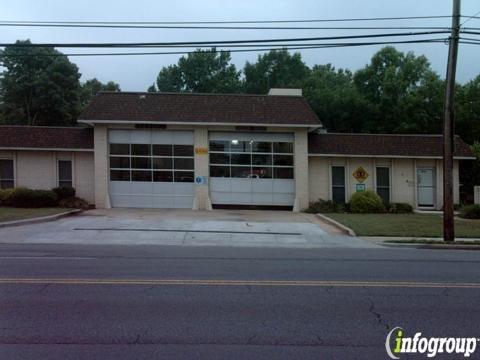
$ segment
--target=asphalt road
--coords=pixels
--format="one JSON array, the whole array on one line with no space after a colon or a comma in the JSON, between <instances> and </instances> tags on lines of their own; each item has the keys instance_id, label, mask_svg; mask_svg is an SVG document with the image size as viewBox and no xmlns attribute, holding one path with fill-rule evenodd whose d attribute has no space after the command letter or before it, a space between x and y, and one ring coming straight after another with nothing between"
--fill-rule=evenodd
<instances>
[{"instance_id":1,"label":"asphalt road","mask_svg":"<svg viewBox=\"0 0 480 360\"><path fill-rule=\"evenodd\" d=\"M292 359L386 359L385 338L390 329L400 325L409 336L420 330L426 336L480 337L480 252L386 248L379 249L285 249L149 246L0 245L0 359ZM470 358L480 358L479 348Z\"/></svg>"}]
</instances>

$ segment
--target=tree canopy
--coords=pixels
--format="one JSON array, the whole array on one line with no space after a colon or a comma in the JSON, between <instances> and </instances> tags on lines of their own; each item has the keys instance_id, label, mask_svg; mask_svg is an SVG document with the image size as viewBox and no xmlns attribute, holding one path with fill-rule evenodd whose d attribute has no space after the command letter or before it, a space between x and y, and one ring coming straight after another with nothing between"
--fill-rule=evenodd
<instances>
[{"instance_id":1,"label":"tree canopy","mask_svg":"<svg viewBox=\"0 0 480 360\"><path fill-rule=\"evenodd\" d=\"M325 65L315 65L303 84L304 95L324 125L329 131L336 132L358 132L362 131L364 122L369 119L369 107L367 101L354 85L353 80L353 74L348 70L339 69L337 70L330 64Z\"/></svg>"},{"instance_id":2,"label":"tree canopy","mask_svg":"<svg viewBox=\"0 0 480 360\"><path fill-rule=\"evenodd\" d=\"M259 55L257 61L254 63L247 62L243 70L245 78L245 92L259 94L264 94L268 92L270 88L278 88L285 87L290 88L302 86L310 71L308 67L303 61L300 53L291 54L286 50L272 50L264 55Z\"/></svg>"},{"instance_id":3,"label":"tree canopy","mask_svg":"<svg viewBox=\"0 0 480 360\"><path fill-rule=\"evenodd\" d=\"M196 51L180 58L177 64L164 67L159 72L156 82L156 90L162 92L198 92L221 93L233 93L241 91L242 87L242 83L240 80L240 72L236 70L235 65L231 63L231 57L229 52L217 52L213 49L208 51L200 50ZM149 91L155 90L150 86Z\"/></svg>"},{"instance_id":4,"label":"tree canopy","mask_svg":"<svg viewBox=\"0 0 480 360\"><path fill-rule=\"evenodd\" d=\"M405 54L392 47L385 47L375 54L369 64L355 73L354 82L357 89L364 96L371 106L371 116L365 123L362 130L368 132L396 133L401 132L438 132L440 127L436 126L441 120L442 98L440 91L443 85L438 76L431 70L428 60L423 56L416 57L412 52ZM435 107L430 106L433 101ZM438 109L435 105L439 105Z\"/></svg>"},{"instance_id":5,"label":"tree canopy","mask_svg":"<svg viewBox=\"0 0 480 360\"><path fill-rule=\"evenodd\" d=\"M93 96L95 96L98 92L103 91L112 91L116 92L121 91L120 85L112 81L108 81L107 83L103 83L97 79L93 78L86 81L85 83L81 84L81 104L82 108L86 106Z\"/></svg>"},{"instance_id":6,"label":"tree canopy","mask_svg":"<svg viewBox=\"0 0 480 360\"><path fill-rule=\"evenodd\" d=\"M76 65L70 62L66 56L52 48L40 48L7 46L0 53L0 63L6 70L1 74L0 79L1 114L4 122L31 125L73 125L80 108L79 99L79 92L80 86L79 82L80 74ZM30 40L17 41L16 44L29 44Z\"/></svg>"},{"instance_id":7,"label":"tree canopy","mask_svg":"<svg viewBox=\"0 0 480 360\"><path fill-rule=\"evenodd\" d=\"M399 51L392 47L385 47L374 54L370 62L355 72L345 69L336 69L333 64L306 65L300 53L291 53L286 50L273 50L260 56L253 62L249 62L239 71L233 63L229 52L210 50L198 50L180 58L177 63L161 68L155 82L148 88L148 92L265 93L272 87L302 88L306 98L328 131L346 132L399 133L441 133L443 108L444 82L431 68L426 57ZM29 47L7 46L0 54L0 63L5 69L0 75L0 122L12 124L45 125L74 125L77 115L98 91L120 91L120 85L112 81L104 83L95 78L80 83L80 74L76 65L60 52L50 47ZM457 85L455 103L456 131L469 145L480 140L480 74L468 83ZM30 44L27 39L16 44Z\"/></svg>"}]
</instances>

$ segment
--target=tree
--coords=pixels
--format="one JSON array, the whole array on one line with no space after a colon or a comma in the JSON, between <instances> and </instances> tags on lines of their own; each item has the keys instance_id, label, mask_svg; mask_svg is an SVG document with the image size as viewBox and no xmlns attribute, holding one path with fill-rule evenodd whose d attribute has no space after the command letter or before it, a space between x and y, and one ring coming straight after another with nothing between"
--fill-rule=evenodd
<instances>
[{"instance_id":1,"label":"tree","mask_svg":"<svg viewBox=\"0 0 480 360\"><path fill-rule=\"evenodd\" d=\"M303 85L304 95L313 109L328 131L335 132L361 132L364 120L368 118L369 112L368 105L365 99L357 90L353 82L353 74L348 70L339 69L337 70L330 64L325 65L315 65Z\"/></svg>"},{"instance_id":2,"label":"tree","mask_svg":"<svg viewBox=\"0 0 480 360\"><path fill-rule=\"evenodd\" d=\"M154 82L152 85L147 88L147 92L152 93L158 92L157 91L155 84Z\"/></svg>"},{"instance_id":3,"label":"tree","mask_svg":"<svg viewBox=\"0 0 480 360\"><path fill-rule=\"evenodd\" d=\"M294 87L301 88L304 81L307 77L309 73L309 68L303 61L299 52L292 55L285 49L283 50L273 50L263 55L259 55L256 63L251 63L247 62L244 68L245 82L245 89L247 93L266 94L270 88L280 87L285 88Z\"/></svg>"},{"instance_id":4,"label":"tree","mask_svg":"<svg viewBox=\"0 0 480 360\"><path fill-rule=\"evenodd\" d=\"M442 83L438 76L430 69L430 65L425 56L416 56L411 52L405 54L392 47L384 47L373 56L370 64L355 73L354 80L358 90L370 103L374 114L364 125L364 131L389 133L404 132L426 132L437 131L441 130L442 92Z\"/></svg>"},{"instance_id":5,"label":"tree","mask_svg":"<svg viewBox=\"0 0 480 360\"><path fill-rule=\"evenodd\" d=\"M240 92L242 88L242 84L240 78L240 73L232 63L230 53L225 51L217 52L214 48L210 50L198 50L180 58L177 64L162 68L157 78L156 85L159 92L191 92L214 93L233 93Z\"/></svg>"},{"instance_id":6,"label":"tree","mask_svg":"<svg viewBox=\"0 0 480 360\"><path fill-rule=\"evenodd\" d=\"M30 45L30 40L17 41L14 46L8 46L0 52L0 63L6 70L0 75L0 96L2 100L0 109L4 123L34 125L73 125L79 110L79 80L80 76L77 66L69 61L67 57L51 47L34 48L30 47L21 47L21 45Z\"/></svg>"},{"instance_id":7,"label":"tree","mask_svg":"<svg viewBox=\"0 0 480 360\"><path fill-rule=\"evenodd\" d=\"M81 105L83 109L86 106L93 96L95 96L98 92L103 91L113 91L117 92L121 91L119 84L112 81L106 82L108 83L103 83L97 79L93 78L88 80L81 85Z\"/></svg>"},{"instance_id":8,"label":"tree","mask_svg":"<svg viewBox=\"0 0 480 360\"><path fill-rule=\"evenodd\" d=\"M456 111L456 133L460 135L467 143L472 144L476 141L480 141L480 74L472 80L464 85L459 87L456 91L456 104L457 102Z\"/></svg>"}]
</instances>

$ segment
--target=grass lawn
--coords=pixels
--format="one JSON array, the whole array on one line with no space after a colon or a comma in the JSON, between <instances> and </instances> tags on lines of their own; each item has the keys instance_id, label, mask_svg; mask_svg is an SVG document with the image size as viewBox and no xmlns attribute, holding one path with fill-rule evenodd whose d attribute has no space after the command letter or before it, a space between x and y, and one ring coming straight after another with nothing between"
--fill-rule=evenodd
<instances>
[{"instance_id":1,"label":"grass lawn","mask_svg":"<svg viewBox=\"0 0 480 360\"><path fill-rule=\"evenodd\" d=\"M332 213L325 215L345 225L353 230L357 235L364 236L390 236L413 237L442 237L442 216L434 214L360 214ZM480 237L480 220L473 220L461 219L455 218L455 237L471 238Z\"/></svg>"},{"instance_id":2,"label":"grass lawn","mask_svg":"<svg viewBox=\"0 0 480 360\"><path fill-rule=\"evenodd\" d=\"M19 220L32 218L46 216L64 212L70 209L58 208L18 208L4 207L0 207L0 222Z\"/></svg>"}]
</instances>

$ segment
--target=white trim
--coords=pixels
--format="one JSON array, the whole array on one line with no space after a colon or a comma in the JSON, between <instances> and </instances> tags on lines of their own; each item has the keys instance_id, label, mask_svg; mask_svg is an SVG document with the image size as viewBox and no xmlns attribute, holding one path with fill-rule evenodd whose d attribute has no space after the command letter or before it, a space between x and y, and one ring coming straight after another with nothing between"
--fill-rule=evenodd
<instances>
[{"instance_id":1,"label":"white trim","mask_svg":"<svg viewBox=\"0 0 480 360\"><path fill-rule=\"evenodd\" d=\"M339 157L350 158L348 157L357 158L396 158L419 159L443 159L443 156L416 156L394 155L369 155L335 154L317 154L309 153L308 156L317 157ZM475 160L475 157L469 157L455 156L454 159L457 160Z\"/></svg>"},{"instance_id":2,"label":"white trim","mask_svg":"<svg viewBox=\"0 0 480 360\"><path fill-rule=\"evenodd\" d=\"M143 124L166 125L176 125L211 126L255 126L272 127L295 128L306 128L317 129L322 127L321 123L317 125L311 124L282 124L260 123L245 123L223 122L202 122L180 121L158 121L128 120L78 120L76 122L90 125L99 124Z\"/></svg>"},{"instance_id":3,"label":"white trim","mask_svg":"<svg viewBox=\"0 0 480 360\"><path fill-rule=\"evenodd\" d=\"M94 152L94 149L82 149L74 148L70 149L64 148L45 148L25 147L0 147L0 150L9 151L49 151L70 152Z\"/></svg>"}]
</instances>

